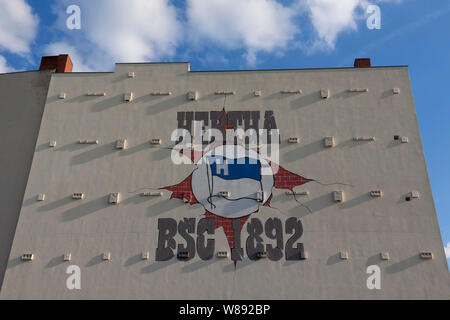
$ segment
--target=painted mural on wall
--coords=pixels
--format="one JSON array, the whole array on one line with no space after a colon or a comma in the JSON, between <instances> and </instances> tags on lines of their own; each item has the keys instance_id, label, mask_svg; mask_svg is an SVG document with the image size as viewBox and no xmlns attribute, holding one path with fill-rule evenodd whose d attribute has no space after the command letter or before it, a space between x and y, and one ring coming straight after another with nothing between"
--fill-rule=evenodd
<instances>
[{"instance_id":1,"label":"painted mural on wall","mask_svg":"<svg viewBox=\"0 0 450 320\"><path fill-rule=\"evenodd\" d=\"M171 199L176 198L183 200L191 205L200 204L205 211L204 217L198 221L194 218L185 218L178 222L171 218L159 218L158 223L158 247L156 251L156 261L164 261L173 258L176 254L186 260L191 260L196 254L205 261L213 258L215 252L213 235L216 229L223 229L231 251L231 258L235 264L244 257L244 250L249 259L256 260L263 251L270 260L278 261L284 256L286 260L301 260L304 256L304 246L299 241L303 232L302 222L295 217L288 218L284 224L277 218L269 218L264 223L256 216L261 206L270 207L273 188L293 191L295 187L314 181L289 171L278 165L278 150L280 139L273 111L265 111L264 119L260 120L260 111L227 111L198 112L177 112L178 129L171 139L177 143L173 150L175 157L174 162L194 163L196 167L189 176L179 183L161 188L172 192ZM245 224L248 234L245 243L241 243L241 231ZM186 244L176 244L174 237L177 233L184 238ZM273 244L263 244L262 234L273 240ZM192 236L195 232L197 237L196 242ZM260 121L263 125L259 128Z\"/></svg>"}]
</instances>

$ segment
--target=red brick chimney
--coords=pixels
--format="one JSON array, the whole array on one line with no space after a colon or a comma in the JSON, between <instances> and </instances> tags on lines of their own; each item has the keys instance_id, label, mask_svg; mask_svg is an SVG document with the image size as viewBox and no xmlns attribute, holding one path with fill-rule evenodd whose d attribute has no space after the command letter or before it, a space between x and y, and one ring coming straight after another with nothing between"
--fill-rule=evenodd
<instances>
[{"instance_id":1,"label":"red brick chimney","mask_svg":"<svg viewBox=\"0 0 450 320\"><path fill-rule=\"evenodd\" d=\"M371 59L369 58L356 58L354 63L354 67L357 68L370 68L371 66Z\"/></svg>"},{"instance_id":2,"label":"red brick chimney","mask_svg":"<svg viewBox=\"0 0 450 320\"><path fill-rule=\"evenodd\" d=\"M72 72L73 65L71 60L68 54L62 54L58 56L44 56L42 57L40 66L39 70L55 70L56 73L61 73Z\"/></svg>"}]
</instances>

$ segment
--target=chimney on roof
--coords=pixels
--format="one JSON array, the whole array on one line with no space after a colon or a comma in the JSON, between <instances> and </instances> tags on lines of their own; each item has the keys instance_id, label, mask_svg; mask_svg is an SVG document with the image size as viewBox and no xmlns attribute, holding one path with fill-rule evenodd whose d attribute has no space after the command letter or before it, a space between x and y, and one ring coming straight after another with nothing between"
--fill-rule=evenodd
<instances>
[{"instance_id":1,"label":"chimney on roof","mask_svg":"<svg viewBox=\"0 0 450 320\"><path fill-rule=\"evenodd\" d=\"M55 70L56 73L61 73L72 72L73 65L71 60L68 54L60 54L62 55L54 56L44 56L42 57L40 66L39 70Z\"/></svg>"},{"instance_id":2,"label":"chimney on roof","mask_svg":"<svg viewBox=\"0 0 450 320\"><path fill-rule=\"evenodd\" d=\"M356 58L354 63L354 67L357 68L370 68L371 66L371 59L369 58Z\"/></svg>"}]
</instances>

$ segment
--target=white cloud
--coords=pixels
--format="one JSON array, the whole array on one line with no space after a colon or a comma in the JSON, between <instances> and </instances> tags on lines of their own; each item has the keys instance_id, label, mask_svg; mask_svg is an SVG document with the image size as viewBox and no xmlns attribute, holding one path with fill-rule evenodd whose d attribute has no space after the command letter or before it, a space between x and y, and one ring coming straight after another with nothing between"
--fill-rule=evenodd
<instances>
[{"instance_id":1,"label":"white cloud","mask_svg":"<svg viewBox=\"0 0 450 320\"><path fill-rule=\"evenodd\" d=\"M178 44L182 37L182 29L181 24L177 19L177 10L174 6L170 5L168 0L124 0L80 0L75 3L81 7L81 30L66 30L66 19L70 16L66 15L66 7L74 2L70 0L61 3L57 3L57 11L60 15L60 25L68 36L64 42L68 43L86 58L84 66L97 70L105 65L105 61L112 62L137 62L161 60L174 55Z\"/></svg>"},{"instance_id":2,"label":"white cloud","mask_svg":"<svg viewBox=\"0 0 450 320\"><path fill-rule=\"evenodd\" d=\"M75 47L68 44L64 42L55 42L57 43L52 43L44 47L44 55L50 55L69 54L70 57L73 64L73 72L90 72L94 70L86 64L83 58Z\"/></svg>"},{"instance_id":3,"label":"white cloud","mask_svg":"<svg viewBox=\"0 0 450 320\"><path fill-rule=\"evenodd\" d=\"M372 4L389 3L400 4L402 0L327 0L298 0L299 7L307 12L310 18L312 24L317 34L312 50L327 50L334 49L336 41L341 33L351 31L356 31L359 20L367 19L366 8Z\"/></svg>"},{"instance_id":4,"label":"white cloud","mask_svg":"<svg viewBox=\"0 0 450 320\"><path fill-rule=\"evenodd\" d=\"M198 44L210 41L226 49L231 50L242 48L246 50L245 58L249 64L255 64L258 51L271 52L278 49L284 49L300 30L293 20L297 12L291 7L286 7L274 0L188 0L186 13L189 33L188 38Z\"/></svg>"},{"instance_id":5,"label":"white cloud","mask_svg":"<svg viewBox=\"0 0 450 320\"><path fill-rule=\"evenodd\" d=\"M24 55L30 52L30 44L34 39L36 35L39 22L38 16L32 13L32 8L23 0L0 0L0 50L6 50L16 54Z\"/></svg>"},{"instance_id":6,"label":"white cloud","mask_svg":"<svg viewBox=\"0 0 450 320\"><path fill-rule=\"evenodd\" d=\"M444 246L445 254L447 259L450 259L450 243L449 241L445 247Z\"/></svg>"},{"instance_id":7,"label":"white cloud","mask_svg":"<svg viewBox=\"0 0 450 320\"><path fill-rule=\"evenodd\" d=\"M317 33L319 40L329 48L334 48L339 34L345 31L354 30L358 29L356 21L357 17L356 10L358 7L368 4L363 0L341 0L337 1L333 0L301 0L306 7L310 17L312 25Z\"/></svg>"},{"instance_id":8,"label":"white cloud","mask_svg":"<svg viewBox=\"0 0 450 320\"><path fill-rule=\"evenodd\" d=\"M6 59L2 56L0 54L0 73L16 72L15 71L17 70L7 65L7 63Z\"/></svg>"}]
</instances>

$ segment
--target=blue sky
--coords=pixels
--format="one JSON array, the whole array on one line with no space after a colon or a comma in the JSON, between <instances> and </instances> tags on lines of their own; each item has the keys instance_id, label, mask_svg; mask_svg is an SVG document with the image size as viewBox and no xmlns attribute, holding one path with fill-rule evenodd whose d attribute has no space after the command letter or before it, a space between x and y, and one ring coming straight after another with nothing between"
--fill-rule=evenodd
<instances>
[{"instance_id":1,"label":"blue sky","mask_svg":"<svg viewBox=\"0 0 450 320\"><path fill-rule=\"evenodd\" d=\"M373 65L409 65L411 79L422 138L443 240L450 256L450 203L448 194L450 177L450 109L446 97L448 92L450 68L450 2L446 0L245 0L185 0L179 1L149 0L0 0L0 73L37 69L42 55L69 53L75 65L75 71L112 71L116 62L161 61L191 61L191 70L227 69L305 68L351 66L355 57L371 57ZM66 8L73 3L81 8L81 30L69 30L66 26ZM366 9L372 3L381 8L381 29L369 30L366 25L367 16Z\"/></svg>"}]
</instances>

